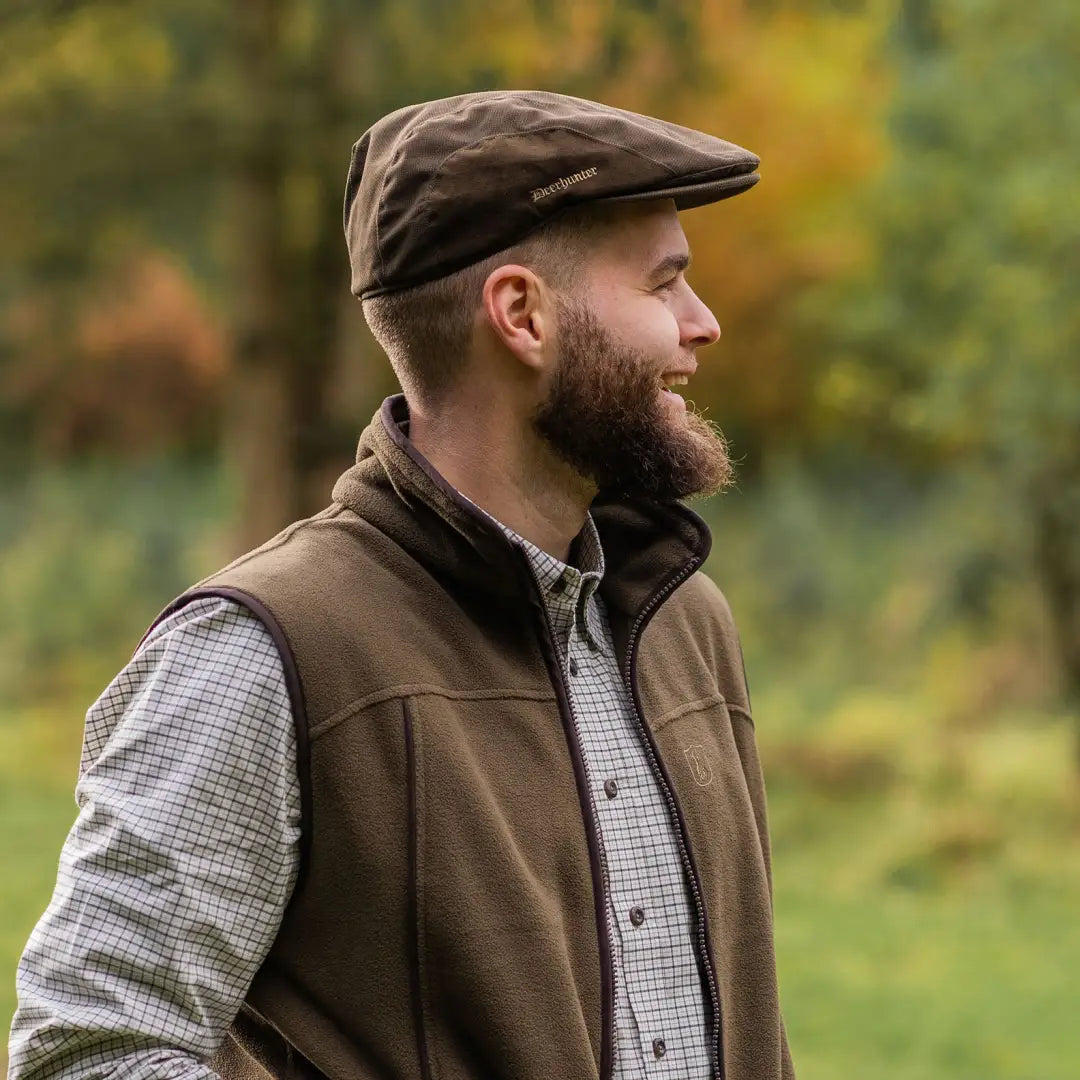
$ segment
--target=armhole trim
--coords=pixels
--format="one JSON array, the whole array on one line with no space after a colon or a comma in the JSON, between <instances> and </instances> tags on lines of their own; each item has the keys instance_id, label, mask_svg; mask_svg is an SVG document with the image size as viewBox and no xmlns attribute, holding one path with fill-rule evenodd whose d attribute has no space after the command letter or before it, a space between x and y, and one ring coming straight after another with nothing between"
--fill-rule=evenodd
<instances>
[{"instance_id":1,"label":"armhole trim","mask_svg":"<svg viewBox=\"0 0 1080 1080\"><path fill-rule=\"evenodd\" d=\"M253 596L239 589L226 586L195 587L177 597L157 616L140 641L140 646L159 623L195 600L210 597L218 597L240 603L259 619L270 633L281 659L292 713L297 745L297 773L300 790L301 812L301 827L299 868L288 906L292 905L307 877L312 839L312 798L308 722L303 688L292 649L284 632L276 618L268 608Z\"/></svg>"}]
</instances>

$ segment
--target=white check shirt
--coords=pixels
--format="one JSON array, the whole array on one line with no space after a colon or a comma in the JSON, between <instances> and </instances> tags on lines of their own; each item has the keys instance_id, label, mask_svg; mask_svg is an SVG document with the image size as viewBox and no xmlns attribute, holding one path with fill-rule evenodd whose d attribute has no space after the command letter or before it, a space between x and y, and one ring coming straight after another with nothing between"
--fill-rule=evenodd
<instances>
[{"instance_id":1,"label":"white check shirt","mask_svg":"<svg viewBox=\"0 0 1080 1080\"><path fill-rule=\"evenodd\" d=\"M26 946L17 971L18 1006L10 1031L8 1080L164 1080L213 1080L207 1060L219 1047L277 933L299 865L300 811L295 732L281 661L269 632L245 607L225 599L195 600L160 624L88 712L76 798L80 811L62 850L55 892ZM496 521L526 551L559 644L606 863L616 996L616 1064L617 1080L703 1080L710 1076L707 998L696 960L695 921L670 814L650 768L619 668L603 603L596 590L605 570L602 551L591 515L585 520L577 568L554 558Z\"/></svg>"}]
</instances>

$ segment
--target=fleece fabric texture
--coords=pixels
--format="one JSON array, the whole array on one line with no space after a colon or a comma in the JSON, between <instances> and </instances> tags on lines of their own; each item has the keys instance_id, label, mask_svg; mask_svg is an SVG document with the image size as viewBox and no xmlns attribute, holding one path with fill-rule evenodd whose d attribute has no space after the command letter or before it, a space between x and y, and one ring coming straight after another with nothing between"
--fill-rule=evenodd
<instances>
[{"instance_id":1,"label":"fleece fabric texture","mask_svg":"<svg viewBox=\"0 0 1080 1080\"><path fill-rule=\"evenodd\" d=\"M158 619L202 595L226 595L245 603L271 629L285 664L297 727L304 822L302 870L279 932L212 1067L228 1080L323 1076L343 1080L581 1080L612 1075L611 976L601 868L563 676L525 554L445 480L408 439L408 405L401 394L386 398L361 436L356 462L336 483L330 507L290 527L177 598ZM590 507L608 567L599 589L608 611L619 662L671 795L704 910L706 944L721 1001L719 1053L725 1080L791 1080L794 1076L778 1001L766 802L738 637L728 603L702 567L713 541L705 521L679 501L597 501Z\"/></svg>"}]
</instances>

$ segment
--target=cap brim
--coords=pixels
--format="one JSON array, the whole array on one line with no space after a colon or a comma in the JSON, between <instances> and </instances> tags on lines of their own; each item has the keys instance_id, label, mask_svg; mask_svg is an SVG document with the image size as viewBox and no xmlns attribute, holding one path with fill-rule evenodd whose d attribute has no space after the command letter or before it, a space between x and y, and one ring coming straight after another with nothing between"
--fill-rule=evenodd
<instances>
[{"instance_id":1,"label":"cap brim","mask_svg":"<svg viewBox=\"0 0 1080 1080\"><path fill-rule=\"evenodd\" d=\"M631 202L664 199L674 199L677 210L681 211L705 205L731 197L751 188L760 180L760 174L754 172L719 178L714 180L684 185L676 185L628 194L598 198L596 202Z\"/></svg>"}]
</instances>

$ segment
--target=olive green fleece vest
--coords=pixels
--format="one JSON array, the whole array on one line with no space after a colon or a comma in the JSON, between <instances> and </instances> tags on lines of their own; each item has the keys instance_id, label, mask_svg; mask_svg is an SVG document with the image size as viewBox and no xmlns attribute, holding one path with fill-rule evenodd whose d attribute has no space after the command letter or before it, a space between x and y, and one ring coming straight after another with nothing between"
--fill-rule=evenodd
<instances>
[{"instance_id":1,"label":"olive green fleece vest","mask_svg":"<svg viewBox=\"0 0 1080 1080\"><path fill-rule=\"evenodd\" d=\"M612 1070L612 987L600 859L556 648L523 553L450 487L408 440L408 405L401 394L387 399L361 437L356 464L338 480L328 509L294 525L175 600L159 619L200 594L225 594L248 605L270 627L285 664L296 723L304 824L301 875L275 940L212 1067L227 1078L329 1077L344 1080L607 1080ZM784 1080L794 1077L777 999L765 797L736 629L720 589L700 570L712 543L705 521L679 502L597 502L591 507L608 567L599 590L608 610L619 660L673 798L702 908L713 988L721 1003L720 1054L726 1080Z\"/></svg>"}]
</instances>

